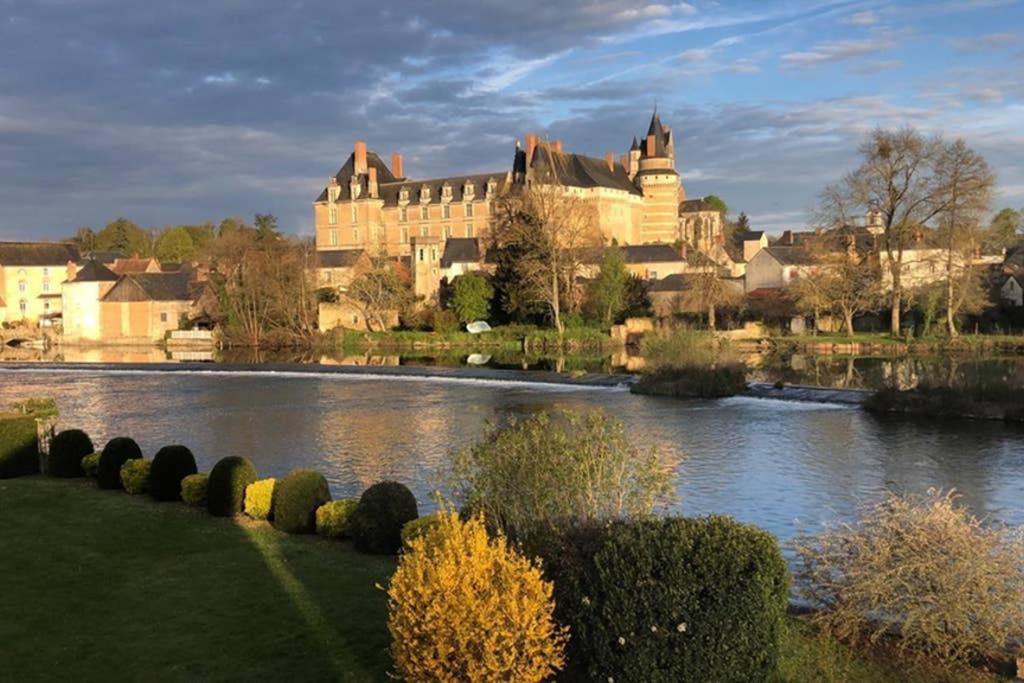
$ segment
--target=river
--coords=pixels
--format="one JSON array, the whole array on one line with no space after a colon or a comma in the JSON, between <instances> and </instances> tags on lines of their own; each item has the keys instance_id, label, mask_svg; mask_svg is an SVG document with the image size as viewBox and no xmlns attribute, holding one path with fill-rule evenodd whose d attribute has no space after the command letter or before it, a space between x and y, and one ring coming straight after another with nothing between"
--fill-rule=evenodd
<instances>
[{"instance_id":1,"label":"river","mask_svg":"<svg viewBox=\"0 0 1024 683\"><path fill-rule=\"evenodd\" d=\"M621 418L636 443L686 455L678 474L678 510L686 514L726 513L768 529L784 541L827 520L850 518L858 504L877 500L887 488L920 493L931 487L956 488L973 511L1007 523L1024 524L1024 430L1000 424L881 419L849 407L734 397L717 401L683 401L633 395L619 388L566 387L497 381L362 377L313 373L298 376L255 372L210 373L40 369L0 370L0 406L25 397L56 397L61 413L60 426L85 428L99 448L108 438L126 434L136 439L148 456L167 443L183 443L195 452L201 470L207 470L221 457L238 454L252 459L262 476L282 476L297 466L314 468L327 476L335 497L356 496L375 480L396 479L410 485L423 507L428 508L448 451L478 439L487 421L540 410L601 408Z\"/></svg>"}]
</instances>

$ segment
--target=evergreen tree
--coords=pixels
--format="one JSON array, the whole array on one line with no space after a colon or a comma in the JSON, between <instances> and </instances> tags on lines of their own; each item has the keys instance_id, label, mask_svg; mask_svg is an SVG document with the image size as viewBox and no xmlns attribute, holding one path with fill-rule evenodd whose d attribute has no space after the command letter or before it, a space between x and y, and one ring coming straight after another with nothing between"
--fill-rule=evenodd
<instances>
[{"instance_id":1,"label":"evergreen tree","mask_svg":"<svg viewBox=\"0 0 1024 683\"><path fill-rule=\"evenodd\" d=\"M470 271L454 279L453 284L453 292L450 307L455 311L461 323L467 323L487 318L495 292L493 287L485 276L475 271Z\"/></svg>"},{"instance_id":2,"label":"evergreen tree","mask_svg":"<svg viewBox=\"0 0 1024 683\"><path fill-rule=\"evenodd\" d=\"M596 277L590 285L587 298L587 309L590 317L606 326L611 325L626 310L626 291L630 275L626 267L625 258L621 248L614 244L605 250L600 269Z\"/></svg>"},{"instance_id":3,"label":"evergreen tree","mask_svg":"<svg viewBox=\"0 0 1024 683\"><path fill-rule=\"evenodd\" d=\"M102 251L115 251L128 256L149 256L152 252L152 243L150 235L136 224L120 216L103 228L96 236L95 249Z\"/></svg>"}]
</instances>

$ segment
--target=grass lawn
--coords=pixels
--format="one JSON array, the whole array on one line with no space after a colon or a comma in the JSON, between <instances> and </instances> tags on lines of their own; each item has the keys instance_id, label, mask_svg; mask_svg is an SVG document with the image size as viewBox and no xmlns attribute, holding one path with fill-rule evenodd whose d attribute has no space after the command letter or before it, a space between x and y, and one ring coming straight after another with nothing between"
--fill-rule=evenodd
<instances>
[{"instance_id":1,"label":"grass lawn","mask_svg":"<svg viewBox=\"0 0 1024 683\"><path fill-rule=\"evenodd\" d=\"M71 679L78 681L315 680L384 681L390 666L385 594L374 585L385 584L395 565L394 560L355 553L348 544L279 533L264 523L216 518L181 504L152 502L148 497L98 490L90 482L29 477L0 481L0 575L5 578L0 600L0 681ZM932 681L938 678L899 665L852 658L842 647L821 642L807 625L792 619L783 648L781 681Z\"/></svg>"}]
</instances>

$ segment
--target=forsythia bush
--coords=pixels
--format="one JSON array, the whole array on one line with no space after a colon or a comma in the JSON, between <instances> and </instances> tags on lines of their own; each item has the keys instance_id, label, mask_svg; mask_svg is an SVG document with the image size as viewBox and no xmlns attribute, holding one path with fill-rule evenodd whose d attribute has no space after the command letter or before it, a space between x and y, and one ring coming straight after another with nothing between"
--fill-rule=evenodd
<instances>
[{"instance_id":1,"label":"forsythia bush","mask_svg":"<svg viewBox=\"0 0 1024 683\"><path fill-rule=\"evenodd\" d=\"M96 478L98 472L100 457L100 453L93 453L82 458L81 463L82 468L87 478Z\"/></svg>"},{"instance_id":2,"label":"forsythia bush","mask_svg":"<svg viewBox=\"0 0 1024 683\"><path fill-rule=\"evenodd\" d=\"M188 505L196 507L205 507L207 500L207 491L209 475L205 473L199 473L185 476L181 482L181 499Z\"/></svg>"},{"instance_id":3,"label":"forsythia bush","mask_svg":"<svg viewBox=\"0 0 1024 683\"><path fill-rule=\"evenodd\" d=\"M148 489L149 483L149 477L152 461L138 458L127 460L122 467L121 472L121 480L123 489L129 494L134 495L145 493Z\"/></svg>"},{"instance_id":4,"label":"forsythia bush","mask_svg":"<svg viewBox=\"0 0 1024 683\"><path fill-rule=\"evenodd\" d=\"M245 488L244 511L246 515L254 519L267 520L270 516L276 482L275 478L269 478L252 482Z\"/></svg>"},{"instance_id":5,"label":"forsythia bush","mask_svg":"<svg viewBox=\"0 0 1024 683\"><path fill-rule=\"evenodd\" d=\"M442 514L436 513L416 518L406 523L401 530L401 538L404 547L409 548L410 544L414 539L419 538L441 523Z\"/></svg>"},{"instance_id":6,"label":"forsythia bush","mask_svg":"<svg viewBox=\"0 0 1024 683\"><path fill-rule=\"evenodd\" d=\"M325 503L316 510L315 524L317 533L322 536L329 538L342 539L347 539L351 537L351 516L358 505L358 499L344 499Z\"/></svg>"},{"instance_id":7,"label":"forsythia bush","mask_svg":"<svg viewBox=\"0 0 1024 683\"><path fill-rule=\"evenodd\" d=\"M409 681L543 681L561 668L568 632L553 621L552 583L543 580L540 568L511 548L504 537L489 538L481 517L462 522L456 513L443 513L437 525L409 543L409 552L403 556L389 587L389 628L393 641L393 656L400 674Z\"/></svg>"}]
</instances>

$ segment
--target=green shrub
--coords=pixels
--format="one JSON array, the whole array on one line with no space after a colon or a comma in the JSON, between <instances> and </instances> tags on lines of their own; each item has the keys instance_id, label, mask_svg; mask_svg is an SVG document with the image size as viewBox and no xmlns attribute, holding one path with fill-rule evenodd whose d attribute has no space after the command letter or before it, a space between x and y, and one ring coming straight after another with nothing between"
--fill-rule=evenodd
<instances>
[{"instance_id":1,"label":"green shrub","mask_svg":"<svg viewBox=\"0 0 1024 683\"><path fill-rule=\"evenodd\" d=\"M153 459L149 480L149 492L156 501L181 501L181 482L183 478L198 471L193 453L187 447L179 445L170 445L162 448L156 453Z\"/></svg>"},{"instance_id":2,"label":"green shrub","mask_svg":"<svg viewBox=\"0 0 1024 683\"><path fill-rule=\"evenodd\" d=\"M47 462L46 472L49 476L63 478L84 477L85 473L82 467L81 459L95 451L92 441L84 431L76 429L61 431L51 440Z\"/></svg>"},{"instance_id":3,"label":"green shrub","mask_svg":"<svg viewBox=\"0 0 1024 683\"><path fill-rule=\"evenodd\" d=\"M181 499L188 505L196 507L205 507L207 500L207 490L209 475L205 473L190 474L181 480Z\"/></svg>"},{"instance_id":4,"label":"green shrub","mask_svg":"<svg viewBox=\"0 0 1024 683\"><path fill-rule=\"evenodd\" d=\"M441 516L438 512L411 520L402 526L401 533L401 540L404 548L408 549L412 541L419 537L424 536L427 532L441 524Z\"/></svg>"},{"instance_id":5,"label":"green shrub","mask_svg":"<svg viewBox=\"0 0 1024 683\"><path fill-rule=\"evenodd\" d=\"M789 582L786 565L774 537L766 532L721 516L692 519L674 517L619 523L571 533L561 548L549 549L545 564L556 584L557 618L571 629L569 667L578 676L591 680L681 681L771 681L775 675L786 614Z\"/></svg>"},{"instance_id":6,"label":"green shrub","mask_svg":"<svg viewBox=\"0 0 1024 683\"><path fill-rule=\"evenodd\" d=\"M338 539L351 539L351 516L358 504L358 499L344 499L326 503L316 510L316 530L319 535L329 538Z\"/></svg>"},{"instance_id":7,"label":"green shrub","mask_svg":"<svg viewBox=\"0 0 1024 683\"><path fill-rule=\"evenodd\" d=\"M140 459L144 456L138 445L133 439L126 437L116 437L107 442L101 454L97 471L97 485L103 489L117 489L122 488L120 473L125 462L132 459Z\"/></svg>"},{"instance_id":8,"label":"green shrub","mask_svg":"<svg viewBox=\"0 0 1024 683\"><path fill-rule=\"evenodd\" d=\"M149 484L149 476L152 463L148 460L137 458L133 458L125 461L121 471L121 477L122 487L128 494L135 495L144 493L148 490Z\"/></svg>"},{"instance_id":9,"label":"green shrub","mask_svg":"<svg viewBox=\"0 0 1024 683\"><path fill-rule=\"evenodd\" d=\"M36 420L32 417L18 416L5 416L0 417L0 479L17 477L37 473L40 467L37 430Z\"/></svg>"},{"instance_id":10,"label":"green shrub","mask_svg":"<svg viewBox=\"0 0 1024 683\"><path fill-rule=\"evenodd\" d=\"M299 469L291 472L276 485L273 498L272 513L272 522L275 528L288 533L312 533L316 531L316 512L319 507L332 500L328 484L323 475L309 469Z\"/></svg>"},{"instance_id":11,"label":"green shrub","mask_svg":"<svg viewBox=\"0 0 1024 683\"><path fill-rule=\"evenodd\" d=\"M681 398L722 398L736 395L747 390L746 369L741 363L725 363L707 366L697 365L660 368L648 374L644 374L631 388L632 393Z\"/></svg>"},{"instance_id":12,"label":"green shrub","mask_svg":"<svg viewBox=\"0 0 1024 683\"><path fill-rule=\"evenodd\" d=\"M207 508L210 513L217 516L232 516L240 514L243 510L246 487L257 479L256 469L248 459L237 456L231 456L222 459L216 463L210 474L207 491Z\"/></svg>"},{"instance_id":13,"label":"green shrub","mask_svg":"<svg viewBox=\"0 0 1024 683\"><path fill-rule=\"evenodd\" d=\"M272 478L256 481L248 485L245 492L244 509L245 514L254 519L261 520L268 520L272 515L274 494L276 486L276 480Z\"/></svg>"},{"instance_id":14,"label":"green shrub","mask_svg":"<svg viewBox=\"0 0 1024 683\"><path fill-rule=\"evenodd\" d=\"M352 516L351 531L356 548L366 552L381 554L396 554L401 547L401 530L406 523L418 517L418 508L415 498L408 488L401 483L390 481L385 481L373 485L363 493Z\"/></svg>"},{"instance_id":15,"label":"green shrub","mask_svg":"<svg viewBox=\"0 0 1024 683\"><path fill-rule=\"evenodd\" d=\"M93 453L82 458L81 464L86 477L96 479L101 453Z\"/></svg>"}]
</instances>

